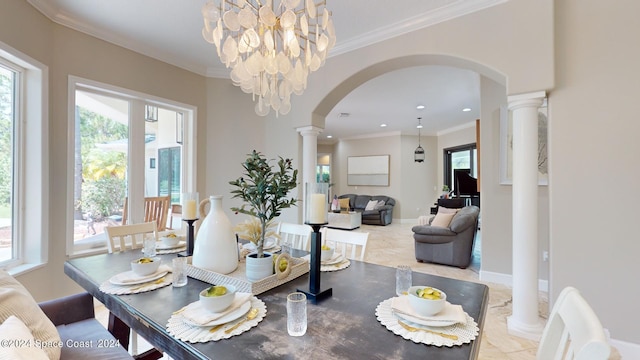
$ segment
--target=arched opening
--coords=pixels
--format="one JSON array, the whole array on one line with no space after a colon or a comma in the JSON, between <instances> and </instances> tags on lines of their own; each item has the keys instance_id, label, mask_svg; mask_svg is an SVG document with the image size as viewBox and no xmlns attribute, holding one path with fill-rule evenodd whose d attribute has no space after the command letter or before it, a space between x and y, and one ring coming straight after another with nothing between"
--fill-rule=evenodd
<instances>
[{"instance_id":1,"label":"arched opening","mask_svg":"<svg viewBox=\"0 0 640 360\"><path fill-rule=\"evenodd\" d=\"M389 191L399 201L394 210L394 221L405 222L416 221L420 214L428 214L441 191L445 176L443 150L458 145L467 145L471 142L476 143L475 117L468 120L468 129L473 135L472 141L462 140L458 143L451 143L452 139L438 141L439 137L444 138L450 129L444 128L443 134L428 135L435 138L426 145L428 155L425 163L418 165L413 160L413 152L417 143L417 131L409 134L379 131L379 136L391 136L397 138L393 150L384 149L377 153L361 153L357 155L377 155L392 151L391 160L391 177L390 186L386 188L359 187L349 186L342 175L347 171L345 158L351 154L356 154L353 148L346 149L350 145L344 145L334 138L334 148L330 149L319 141L318 146L318 153L332 152L332 182L336 183L334 193L351 193L361 191L376 195L388 195ZM336 111L336 107L346 98L372 80L408 69L448 67L473 73L477 78L477 102L481 108L484 97L506 99L506 77L489 67L467 60L446 55L411 55L382 62L363 69L345 79L324 96L314 109L313 118L323 120L322 126L335 119L330 118ZM496 85L488 91L483 85L486 80ZM387 96L396 96L397 89L387 88ZM482 118L487 115L478 110L477 117L482 127ZM493 158L495 154L491 153L486 157ZM481 265L476 263L476 273ZM480 149L480 158L485 156ZM482 176L482 168L477 175Z\"/></svg>"}]
</instances>

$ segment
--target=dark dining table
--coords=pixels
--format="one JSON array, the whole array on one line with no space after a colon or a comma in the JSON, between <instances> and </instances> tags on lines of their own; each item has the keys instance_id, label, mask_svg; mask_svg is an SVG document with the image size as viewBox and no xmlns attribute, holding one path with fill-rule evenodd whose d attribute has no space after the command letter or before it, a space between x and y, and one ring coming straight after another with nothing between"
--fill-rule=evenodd
<instances>
[{"instance_id":1,"label":"dark dining table","mask_svg":"<svg viewBox=\"0 0 640 360\"><path fill-rule=\"evenodd\" d=\"M140 256L139 250L69 259L64 266L65 274L105 305L108 310L155 347L175 359L403 359L477 359L489 294L488 286L482 284L415 272L412 283L433 286L446 292L448 302L460 305L477 323L481 333L470 343L452 347L427 345L406 340L390 331L377 320L375 311L380 302L395 296L395 268L351 260L350 266L344 270L321 273L321 287L333 289L333 295L315 304L308 303L308 329L303 337L288 336L286 320L286 296L297 289L308 289L309 273L256 296L266 304L267 316L255 327L237 336L222 340L203 343L191 343L178 340L167 332L167 323L173 312L197 300L199 292L212 285L190 277L186 286L175 288L170 285L149 292L127 295L113 295L102 292L99 288L102 283L119 273L130 270L130 262ZM166 264L176 255L159 255Z\"/></svg>"}]
</instances>

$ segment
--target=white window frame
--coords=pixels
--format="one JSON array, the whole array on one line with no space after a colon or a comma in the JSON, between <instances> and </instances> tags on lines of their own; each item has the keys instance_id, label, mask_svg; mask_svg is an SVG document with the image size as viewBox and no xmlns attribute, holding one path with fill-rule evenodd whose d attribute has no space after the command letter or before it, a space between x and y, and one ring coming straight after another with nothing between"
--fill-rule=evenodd
<instances>
[{"instance_id":1,"label":"white window frame","mask_svg":"<svg viewBox=\"0 0 640 360\"><path fill-rule=\"evenodd\" d=\"M106 243L98 242L81 247L74 245L73 205L73 198L74 188L75 122L76 90L86 91L126 100L132 104L129 113L129 118L140 119L144 118L145 104L156 104L183 113L183 124L184 128L182 150L182 157L183 171L181 175L181 182L184 192L195 192L197 175L196 140L195 133L197 114L197 108L194 106L87 79L70 75L68 82L68 147L67 192L68 196L66 208L67 214L67 256L76 257L107 252ZM127 169L143 169L139 172L128 172L127 183L129 202L129 220L134 223L143 221L144 177L144 170L146 166L144 155L144 122L138 121L129 122L129 149L139 149L129 151Z\"/></svg>"},{"instance_id":2,"label":"white window frame","mask_svg":"<svg viewBox=\"0 0 640 360\"><path fill-rule=\"evenodd\" d=\"M49 124L48 67L27 55L0 41L0 57L5 65L13 64L13 69L19 73L18 90L15 99L16 103L14 123L15 130L14 145L15 154L14 161L14 178L12 219L14 230L13 234L14 260L0 264L1 267L14 276L43 266L47 263L50 239L49 222Z\"/></svg>"}]
</instances>

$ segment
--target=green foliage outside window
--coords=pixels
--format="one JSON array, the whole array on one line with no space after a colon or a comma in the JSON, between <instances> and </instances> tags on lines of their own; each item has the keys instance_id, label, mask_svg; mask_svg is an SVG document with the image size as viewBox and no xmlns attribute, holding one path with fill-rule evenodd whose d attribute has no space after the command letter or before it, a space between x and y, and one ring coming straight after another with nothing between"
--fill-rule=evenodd
<instances>
[{"instance_id":1,"label":"green foliage outside window","mask_svg":"<svg viewBox=\"0 0 640 360\"><path fill-rule=\"evenodd\" d=\"M127 126L83 108L79 108L80 154L81 163L76 165L76 176L82 176L76 182L78 188L75 196L76 210L80 213L91 213L94 218L98 219L116 213L120 208L125 197L127 156L122 152L100 148L97 144L105 144L118 141L126 141L128 137L128 130Z\"/></svg>"}]
</instances>

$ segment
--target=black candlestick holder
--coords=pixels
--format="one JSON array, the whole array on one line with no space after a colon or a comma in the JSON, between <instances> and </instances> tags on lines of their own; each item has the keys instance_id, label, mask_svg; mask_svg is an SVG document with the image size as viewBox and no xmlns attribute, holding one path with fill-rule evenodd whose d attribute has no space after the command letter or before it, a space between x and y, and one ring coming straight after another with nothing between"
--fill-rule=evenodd
<instances>
[{"instance_id":1,"label":"black candlestick holder","mask_svg":"<svg viewBox=\"0 0 640 360\"><path fill-rule=\"evenodd\" d=\"M320 228L328 223L319 224L305 223L312 227L313 231L311 235L311 250L310 275L309 290L298 289L298 291L305 293L308 299L314 304L324 299L332 296L332 288L321 290L320 283L320 271L321 249L321 237Z\"/></svg>"},{"instance_id":2,"label":"black candlestick holder","mask_svg":"<svg viewBox=\"0 0 640 360\"><path fill-rule=\"evenodd\" d=\"M186 251L178 253L178 256L188 257L193 255L194 245L194 223L200 218L195 218L197 219L181 219L186 222L188 226L187 231Z\"/></svg>"}]
</instances>

